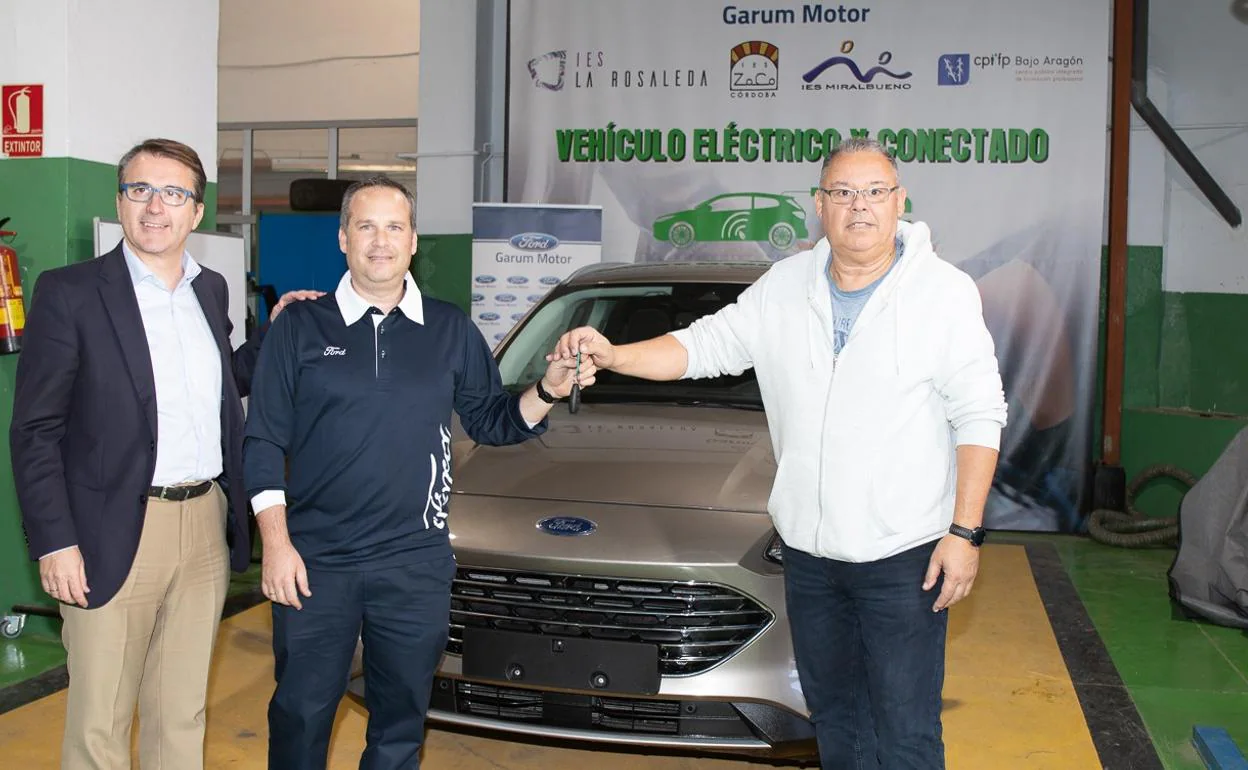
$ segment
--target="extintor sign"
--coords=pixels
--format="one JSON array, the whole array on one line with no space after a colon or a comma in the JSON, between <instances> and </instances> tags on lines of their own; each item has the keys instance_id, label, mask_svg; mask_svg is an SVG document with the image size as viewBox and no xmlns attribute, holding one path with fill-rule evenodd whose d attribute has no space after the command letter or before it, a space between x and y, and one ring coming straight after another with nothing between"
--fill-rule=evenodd
<instances>
[{"instance_id":1,"label":"extintor sign","mask_svg":"<svg viewBox=\"0 0 1248 770\"><path fill-rule=\"evenodd\" d=\"M1 141L3 153L9 157L38 157L43 155L43 85L5 85L0 88L0 106L3 116Z\"/></svg>"}]
</instances>

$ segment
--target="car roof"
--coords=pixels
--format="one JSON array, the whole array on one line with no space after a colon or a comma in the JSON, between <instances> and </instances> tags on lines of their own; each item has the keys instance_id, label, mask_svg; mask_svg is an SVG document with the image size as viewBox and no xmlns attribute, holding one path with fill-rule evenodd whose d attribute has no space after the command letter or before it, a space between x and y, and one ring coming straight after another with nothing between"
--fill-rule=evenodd
<instances>
[{"instance_id":1,"label":"car roof","mask_svg":"<svg viewBox=\"0 0 1248 770\"><path fill-rule=\"evenodd\" d=\"M716 262L706 261L627 263L623 262L594 264L579 270L565 281L564 286L579 286L603 284L620 284L654 282L687 282L752 283L762 276L773 263L760 261Z\"/></svg>"}]
</instances>

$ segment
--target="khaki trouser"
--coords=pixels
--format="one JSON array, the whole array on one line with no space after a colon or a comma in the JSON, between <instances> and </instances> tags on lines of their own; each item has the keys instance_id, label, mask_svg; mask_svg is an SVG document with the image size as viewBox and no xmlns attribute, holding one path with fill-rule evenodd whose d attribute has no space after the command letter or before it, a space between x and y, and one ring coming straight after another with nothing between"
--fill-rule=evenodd
<instances>
[{"instance_id":1,"label":"khaki trouser","mask_svg":"<svg viewBox=\"0 0 1248 770\"><path fill-rule=\"evenodd\" d=\"M206 494L180 503L150 498L136 558L118 594L102 607L91 609L62 604L63 642L68 654L69 689L61 768L65 770L130 770L131 725L137 702L140 722L139 753L141 770L200 770L203 766L206 694L209 666L229 580L229 558L225 538L226 499L219 485Z\"/></svg>"}]
</instances>

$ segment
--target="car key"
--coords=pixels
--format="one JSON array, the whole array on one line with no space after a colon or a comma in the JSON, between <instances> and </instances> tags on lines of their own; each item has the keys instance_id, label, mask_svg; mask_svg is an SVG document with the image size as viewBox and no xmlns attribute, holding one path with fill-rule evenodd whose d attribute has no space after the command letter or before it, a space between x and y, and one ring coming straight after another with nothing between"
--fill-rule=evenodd
<instances>
[{"instance_id":1,"label":"car key","mask_svg":"<svg viewBox=\"0 0 1248 770\"><path fill-rule=\"evenodd\" d=\"M570 395L568 404L570 413L575 414L579 411L581 395L579 382L574 380ZM581 354L578 350L577 354L576 373L577 380L579 380L581 358Z\"/></svg>"}]
</instances>

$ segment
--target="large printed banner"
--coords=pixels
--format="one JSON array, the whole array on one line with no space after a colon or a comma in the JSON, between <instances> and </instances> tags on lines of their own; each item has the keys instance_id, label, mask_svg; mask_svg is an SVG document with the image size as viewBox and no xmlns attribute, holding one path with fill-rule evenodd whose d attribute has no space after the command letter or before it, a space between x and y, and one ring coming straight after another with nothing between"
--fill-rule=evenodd
<instances>
[{"instance_id":1,"label":"large printed banner","mask_svg":"<svg viewBox=\"0 0 1248 770\"><path fill-rule=\"evenodd\" d=\"M895 154L910 198L907 217L930 224L938 253L977 279L1002 368L1011 412L987 526L1009 529L1077 529L1090 460L1096 380L1097 310L1105 193L1109 3L1080 0L975 0L826 3L635 0L608 4L575 0L511 0L507 198L513 202L602 205L604 250L612 260L782 259L822 237L811 196L825 152L850 136L874 137Z\"/></svg>"},{"instance_id":2,"label":"large printed banner","mask_svg":"<svg viewBox=\"0 0 1248 770\"><path fill-rule=\"evenodd\" d=\"M474 204L473 217L472 280L471 309L473 320L491 346L497 345L534 304L552 288L578 269L601 261L602 211L598 206L557 206L494 204Z\"/></svg>"}]
</instances>

